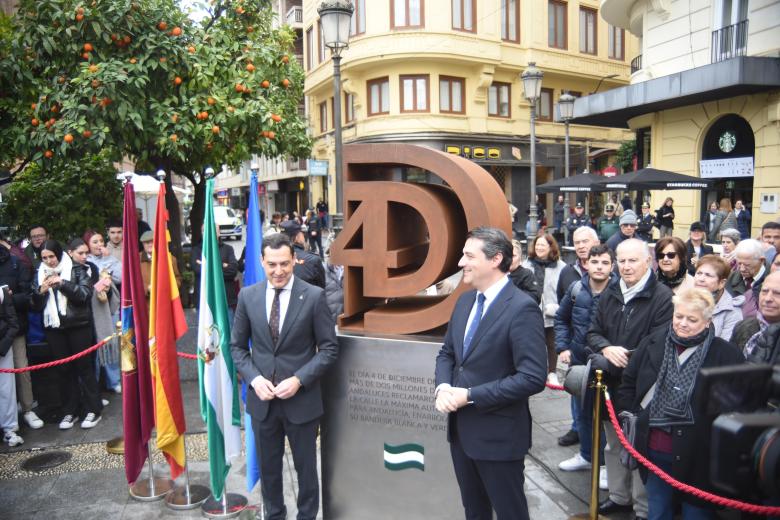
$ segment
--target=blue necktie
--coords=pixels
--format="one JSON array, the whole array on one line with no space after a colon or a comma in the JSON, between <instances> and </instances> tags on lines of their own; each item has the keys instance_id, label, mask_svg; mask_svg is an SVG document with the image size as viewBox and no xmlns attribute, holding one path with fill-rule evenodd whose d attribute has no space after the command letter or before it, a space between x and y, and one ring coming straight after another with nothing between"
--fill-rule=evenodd
<instances>
[{"instance_id":1,"label":"blue necktie","mask_svg":"<svg viewBox=\"0 0 780 520\"><path fill-rule=\"evenodd\" d=\"M463 357L465 358L469 348L470 344L474 337L479 326L483 312L485 299L485 295L479 292L477 300L477 306L475 314L470 324L466 335L464 339Z\"/></svg>"}]
</instances>

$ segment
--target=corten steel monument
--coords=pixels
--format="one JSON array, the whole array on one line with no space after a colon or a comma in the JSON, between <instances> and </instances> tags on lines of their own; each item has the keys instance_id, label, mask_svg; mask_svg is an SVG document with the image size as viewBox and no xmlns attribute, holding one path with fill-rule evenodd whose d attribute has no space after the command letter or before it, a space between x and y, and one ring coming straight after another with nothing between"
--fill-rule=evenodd
<instances>
[{"instance_id":1,"label":"corten steel monument","mask_svg":"<svg viewBox=\"0 0 780 520\"><path fill-rule=\"evenodd\" d=\"M339 318L339 329L354 332L392 334L412 334L433 330L447 323L458 296L468 288L462 284L447 297L419 296L420 291L455 273L468 230L483 225L501 228L511 237L511 225L507 202L501 189L488 172L469 160L425 147L405 144L352 144L344 148L344 198L345 222L343 230L331 248L333 262L344 266L344 312ZM428 171L441 179L444 184L393 181L399 168L417 168Z\"/></svg>"}]
</instances>

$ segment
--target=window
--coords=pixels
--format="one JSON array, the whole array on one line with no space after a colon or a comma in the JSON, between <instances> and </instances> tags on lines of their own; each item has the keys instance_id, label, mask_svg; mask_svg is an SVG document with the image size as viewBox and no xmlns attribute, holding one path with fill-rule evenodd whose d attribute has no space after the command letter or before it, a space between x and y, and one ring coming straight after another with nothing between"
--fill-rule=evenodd
<instances>
[{"instance_id":1,"label":"window","mask_svg":"<svg viewBox=\"0 0 780 520\"><path fill-rule=\"evenodd\" d=\"M625 43L624 29L608 25L608 56L610 59L623 60L625 59L624 50L624 41Z\"/></svg>"},{"instance_id":2,"label":"window","mask_svg":"<svg viewBox=\"0 0 780 520\"><path fill-rule=\"evenodd\" d=\"M476 32L476 21L475 17L476 13L476 0L452 0L452 29L471 32Z\"/></svg>"},{"instance_id":3,"label":"window","mask_svg":"<svg viewBox=\"0 0 780 520\"><path fill-rule=\"evenodd\" d=\"M597 10L580 7L580 30L579 34L580 48L580 52L594 55L597 54Z\"/></svg>"},{"instance_id":4,"label":"window","mask_svg":"<svg viewBox=\"0 0 780 520\"><path fill-rule=\"evenodd\" d=\"M327 125L327 102L321 102L319 105L320 132L326 132L328 128Z\"/></svg>"},{"instance_id":5,"label":"window","mask_svg":"<svg viewBox=\"0 0 780 520\"><path fill-rule=\"evenodd\" d=\"M488 96L488 115L498 117L511 117L511 85L507 83L499 83L495 82L489 87Z\"/></svg>"},{"instance_id":6,"label":"window","mask_svg":"<svg viewBox=\"0 0 780 520\"><path fill-rule=\"evenodd\" d=\"M461 114L465 113L465 79L445 76L440 76L439 95L440 105L439 110L443 113L456 113Z\"/></svg>"},{"instance_id":7,"label":"window","mask_svg":"<svg viewBox=\"0 0 780 520\"><path fill-rule=\"evenodd\" d=\"M313 65L314 56L313 37L313 27L311 27L306 30L306 70L310 70Z\"/></svg>"},{"instance_id":8,"label":"window","mask_svg":"<svg viewBox=\"0 0 780 520\"><path fill-rule=\"evenodd\" d=\"M519 42L519 17L520 13L519 4L520 0L501 0L501 38L506 41Z\"/></svg>"},{"instance_id":9,"label":"window","mask_svg":"<svg viewBox=\"0 0 780 520\"><path fill-rule=\"evenodd\" d=\"M355 121L354 106L354 95L351 93L344 93L344 105L345 123L349 123Z\"/></svg>"},{"instance_id":10,"label":"window","mask_svg":"<svg viewBox=\"0 0 780 520\"><path fill-rule=\"evenodd\" d=\"M548 9L548 46L561 49L567 49L567 4L556 0L549 0Z\"/></svg>"},{"instance_id":11,"label":"window","mask_svg":"<svg viewBox=\"0 0 780 520\"><path fill-rule=\"evenodd\" d=\"M537 119L541 121L552 121L553 107L553 96L554 92L553 89L546 88L542 88L539 100L538 99L536 108L537 114Z\"/></svg>"},{"instance_id":12,"label":"window","mask_svg":"<svg viewBox=\"0 0 780 520\"><path fill-rule=\"evenodd\" d=\"M368 101L368 114L369 116L389 113L389 78L387 77L367 81Z\"/></svg>"},{"instance_id":13,"label":"window","mask_svg":"<svg viewBox=\"0 0 780 520\"><path fill-rule=\"evenodd\" d=\"M401 112L429 112L428 94L429 90L429 75L402 75L400 78L400 96Z\"/></svg>"},{"instance_id":14,"label":"window","mask_svg":"<svg viewBox=\"0 0 780 520\"><path fill-rule=\"evenodd\" d=\"M365 33L365 25L366 21L365 8L365 0L353 0L354 11L351 18L350 35L351 36L359 35Z\"/></svg>"},{"instance_id":15,"label":"window","mask_svg":"<svg viewBox=\"0 0 780 520\"><path fill-rule=\"evenodd\" d=\"M391 28L401 28L424 27L424 0L391 0Z\"/></svg>"},{"instance_id":16,"label":"window","mask_svg":"<svg viewBox=\"0 0 780 520\"><path fill-rule=\"evenodd\" d=\"M322 63L326 58L326 51L327 49L325 45L323 29L320 24L318 27L318 37L319 42L318 49L318 57L319 59L318 63Z\"/></svg>"}]
</instances>

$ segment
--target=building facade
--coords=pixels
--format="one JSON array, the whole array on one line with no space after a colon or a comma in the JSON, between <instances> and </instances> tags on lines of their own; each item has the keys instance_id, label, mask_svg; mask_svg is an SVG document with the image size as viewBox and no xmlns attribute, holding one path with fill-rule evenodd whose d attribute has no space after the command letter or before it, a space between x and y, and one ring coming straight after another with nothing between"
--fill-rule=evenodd
<instances>
[{"instance_id":1,"label":"building facade","mask_svg":"<svg viewBox=\"0 0 780 520\"><path fill-rule=\"evenodd\" d=\"M713 189L701 191L653 192L653 205L658 207L666 196L674 197L677 218L676 233L685 237L690 222L701 219L710 202L727 198L733 203L740 199L752 212L752 236L757 236L763 223L778 218L778 199L780 195L780 14L780 0L691 0L687 1L601 0L601 14L605 21L635 35L641 44L638 54L633 56L631 82L629 86L577 100L575 104L575 122L629 128L636 132L640 164L714 180Z\"/></svg>"},{"instance_id":2,"label":"building facade","mask_svg":"<svg viewBox=\"0 0 780 520\"><path fill-rule=\"evenodd\" d=\"M610 26L598 15L599 3L592 0L569 1L473 0L355 0L349 48L342 54L342 121L344 143L398 142L423 145L467 157L487 169L503 189L508 200L519 208L520 228L525 222L529 198L529 151L530 107L524 96L520 75L530 61L544 71L542 96L537 108L537 184L564 176L564 125L555 121L557 101L565 89L576 96L627 84L630 76L629 57L638 50L638 41L624 30ZM328 174L320 194L335 209L334 161L333 66L318 27L317 1L303 1L305 89L311 131L315 139L313 158L328 162ZM623 141L634 138L627 130L574 124L571 128L571 172L580 171L597 161L607 167L614 163L614 153ZM551 195L540 202L548 209L552 203Z\"/></svg>"}]
</instances>

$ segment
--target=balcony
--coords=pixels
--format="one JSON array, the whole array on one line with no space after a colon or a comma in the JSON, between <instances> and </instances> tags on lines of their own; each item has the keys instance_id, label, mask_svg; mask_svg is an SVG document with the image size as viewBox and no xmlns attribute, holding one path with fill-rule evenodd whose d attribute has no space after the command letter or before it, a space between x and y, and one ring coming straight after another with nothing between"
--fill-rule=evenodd
<instances>
[{"instance_id":1,"label":"balcony","mask_svg":"<svg viewBox=\"0 0 780 520\"><path fill-rule=\"evenodd\" d=\"M631 73L632 75L642 69L642 55L640 54L631 60L630 67Z\"/></svg>"},{"instance_id":2,"label":"balcony","mask_svg":"<svg viewBox=\"0 0 780 520\"><path fill-rule=\"evenodd\" d=\"M294 28L302 28L303 24L303 12L301 6L293 6L287 11L286 16L286 23Z\"/></svg>"},{"instance_id":3,"label":"balcony","mask_svg":"<svg viewBox=\"0 0 780 520\"><path fill-rule=\"evenodd\" d=\"M735 24L731 25L712 32L711 57L711 63L717 63L732 58L746 55L748 34L748 21L747 19Z\"/></svg>"},{"instance_id":4,"label":"balcony","mask_svg":"<svg viewBox=\"0 0 780 520\"><path fill-rule=\"evenodd\" d=\"M286 171L291 172L301 170L307 170L307 159L286 159Z\"/></svg>"}]
</instances>

